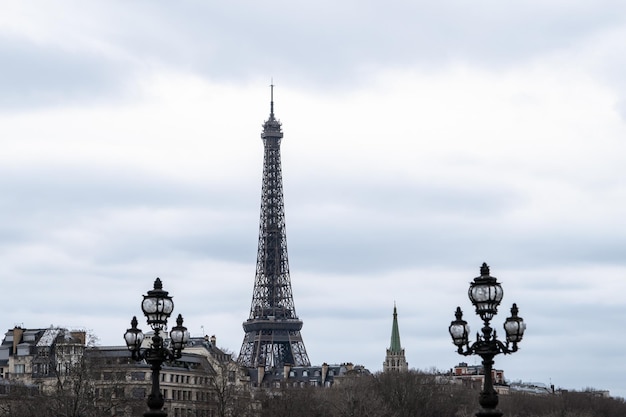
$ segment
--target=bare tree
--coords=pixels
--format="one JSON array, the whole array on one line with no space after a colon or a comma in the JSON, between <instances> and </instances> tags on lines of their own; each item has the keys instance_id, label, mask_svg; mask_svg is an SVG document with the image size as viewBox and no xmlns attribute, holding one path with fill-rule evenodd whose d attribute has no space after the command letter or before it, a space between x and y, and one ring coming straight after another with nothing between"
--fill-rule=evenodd
<instances>
[{"instance_id":1,"label":"bare tree","mask_svg":"<svg viewBox=\"0 0 626 417\"><path fill-rule=\"evenodd\" d=\"M313 417L332 416L328 409L328 404L324 402L322 393L324 389L308 386L303 387L285 387L279 390L260 391L255 395L260 407L260 417L290 417L294 416L305 417Z\"/></svg>"},{"instance_id":2,"label":"bare tree","mask_svg":"<svg viewBox=\"0 0 626 417\"><path fill-rule=\"evenodd\" d=\"M389 406L385 402L378 389L375 379L371 376L359 376L345 379L326 390L320 391L324 396L328 411L331 415L339 417L392 417L393 413Z\"/></svg>"},{"instance_id":3,"label":"bare tree","mask_svg":"<svg viewBox=\"0 0 626 417\"><path fill-rule=\"evenodd\" d=\"M237 384L237 377L238 365L232 360L213 362L215 373L210 379L210 385L214 396L216 409L217 413L217 417L230 417L234 416L234 411L237 407L243 392Z\"/></svg>"}]
</instances>

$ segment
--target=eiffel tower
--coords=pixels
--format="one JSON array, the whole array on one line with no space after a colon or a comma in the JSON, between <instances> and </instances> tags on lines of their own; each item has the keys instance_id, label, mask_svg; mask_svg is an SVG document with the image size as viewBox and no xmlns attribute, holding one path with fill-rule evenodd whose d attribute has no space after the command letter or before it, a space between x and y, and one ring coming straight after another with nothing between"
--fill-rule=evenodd
<instances>
[{"instance_id":1,"label":"eiffel tower","mask_svg":"<svg viewBox=\"0 0 626 417\"><path fill-rule=\"evenodd\" d=\"M303 323L296 314L293 298L288 262L280 151L280 145L283 135L280 122L274 117L273 84L271 84L271 103L269 119L264 123L261 137L264 143L264 157L259 237L255 281L249 318L242 324L245 334L238 360L239 365L249 368L277 368L285 365L300 366L311 366L300 332Z\"/></svg>"}]
</instances>

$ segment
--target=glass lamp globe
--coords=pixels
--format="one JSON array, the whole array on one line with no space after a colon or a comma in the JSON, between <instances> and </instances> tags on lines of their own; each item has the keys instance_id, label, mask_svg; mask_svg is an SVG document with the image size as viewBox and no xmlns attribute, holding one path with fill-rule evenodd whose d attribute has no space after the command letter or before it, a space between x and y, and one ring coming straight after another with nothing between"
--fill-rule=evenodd
<instances>
[{"instance_id":1,"label":"glass lamp globe","mask_svg":"<svg viewBox=\"0 0 626 417\"><path fill-rule=\"evenodd\" d=\"M518 309L516 304L514 303L511 309L511 317L507 318L504 324L504 328L506 333L506 338L507 342L513 343L517 343L522 340L526 325L521 317L518 317Z\"/></svg>"},{"instance_id":2,"label":"glass lamp globe","mask_svg":"<svg viewBox=\"0 0 626 417\"><path fill-rule=\"evenodd\" d=\"M172 343L173 349L179 351L183 349L186 345L190 338L189 330L181 324L183 324L183 319L180 313L177 318L177 326L173 327L170 333L170 338Z\"/></svg>"},{"instance_id":3,"label":"glass lamp globe","mask_svg":"<svg viewBox=\"0 0 626 417\"><path fill-rule=\"evenodd\" d=\"M126 344L129 350L134 351L139 350L144 339L144 335L141 330L136 327L138 323L135 315L131 321L131 327L125 332L124 337Z\"/></svg>"},{"instance_id":4,"label":"glass lamp globe","mask_svg":"<svg viewBox=\"0 0 626 417\"><path fill-rule=\"evenodd\" d=\"M144 297L141 307L143 312L147 319L147 323L155 329L164 327L167 323L167 320L171 314L174 308L174 304L171 296L168 295L168 292L163 290L160 278L157 278L154 283L154 289L149 291Z\"/></svg>"},{"instance_id":5,"label":"glass lamp globe","mask_svg":"<svg viewBox=\"0 0 626 417\"><path fill-rule=\"evenodd\" d=\"M453 343L460 348L468 343L468 337L470 330L469 326L466 321L462 320L462 310L458 306L455 313L456 320L452 321L449 327L449 332L453 340Z\"/></svg>"},{"instance_id":6,"label":"glass lamp globe","mask_svg":"<svg viewBox=\"0 0 626 417\"><path fill-rule=\"evenodd\" d=\"M503 297L503 290L500 284L495 277L490 277L489 266L484 262L481 268L481 275L472 282L468 291L468 295L473 305L475 306L476 312L484 321L490 321L497 312L497 309Z\"/></svg>"}]
</instances>

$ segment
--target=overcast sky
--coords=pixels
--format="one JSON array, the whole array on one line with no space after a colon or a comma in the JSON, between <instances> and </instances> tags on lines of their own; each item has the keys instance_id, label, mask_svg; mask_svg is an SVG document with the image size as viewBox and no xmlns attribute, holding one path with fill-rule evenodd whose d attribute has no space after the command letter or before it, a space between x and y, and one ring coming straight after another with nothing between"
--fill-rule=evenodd
<instances>
[{"instance_id":1,"label":"overcast sky","mask_svg":"<svg viewBox=\"0 0 626 417\"><path fill-rule=\"evenodd\" d=\"M475 333L481 325L467 297L467 288L485 261L504 287L504 300L493 326L499 330L515 301L529 328L517 354L495 358L508 380L535 381L571 389L597 388L625 398L626 214L626 6L620 1L332 1L301 2L285 1L3 1L0 15L0 228L1 326L90 328L104 345L119 345L133 315L141 315L140 300L158 275L194 336L215 334L219 346L238 354L244 336L241 323L249 316L256 260L263 152L260 127L269 114L270 81L275 82L275 113L283 124L282 156L288 245L294 300L308 354L313 364L352 362L380 371L391 336L393 304L397 303L402 344L411 368L447 370L462 361L479 364L479 358L458 356L446 330L458 304Z\"/></svg>"}]
</instances>

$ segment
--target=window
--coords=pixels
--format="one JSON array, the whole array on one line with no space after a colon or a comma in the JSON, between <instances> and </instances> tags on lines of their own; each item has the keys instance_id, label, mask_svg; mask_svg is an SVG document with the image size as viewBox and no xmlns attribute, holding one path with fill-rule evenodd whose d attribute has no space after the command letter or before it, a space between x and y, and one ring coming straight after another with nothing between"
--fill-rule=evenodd
<instances>
[{"instance_id":1,"label":"window","mask_svg":"<svg viewBox=\"0 0 626 417\"><path fill-rule=\"evenodd\" d=\"M146 389L144 388L133 388L132 391L132 398L138 399L142 399L146 397Z\"/></svg>"},{"instance_id":2,"label":"window","mask_svg":"<svg viewBox=\"0 0 626 417\"><path fill-rule=\"evenodd\" d=\"M25 364L15 364L14 367L14 373L17 374L24 374L25 372Z\"/></svg>"}]
</instances>

